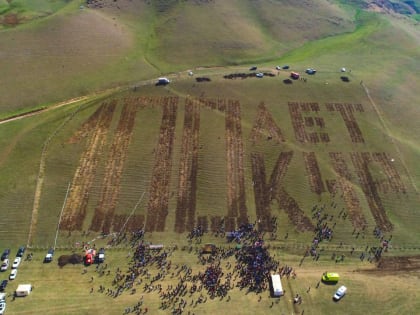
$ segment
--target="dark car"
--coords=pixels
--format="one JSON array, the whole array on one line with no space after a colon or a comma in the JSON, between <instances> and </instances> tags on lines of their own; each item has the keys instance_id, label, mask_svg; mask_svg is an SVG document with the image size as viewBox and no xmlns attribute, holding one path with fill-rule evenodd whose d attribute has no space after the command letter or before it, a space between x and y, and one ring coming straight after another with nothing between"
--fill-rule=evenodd
<instances>
[{"instance_id":1,"label":"dark car","mask_svg":"<svg viewBox=\"0 0 420 315\"><path fill-rule=\"evenodd\" d=\"M103 263L105 259L105 250L104 248L100 248L100 249L96 257L97 264L98 263Z\"/></svg>"},{"instance_id":2,"label":"dark car","mask_svg":"<svg viewBox=\"0 0 420 315\"><path fill-rule=\"evenodd\" d=\"M1 257L1 260L4 260L9 258L10 250L11 249L5 249Z\"/></svg>"},{"instance_id":3,"label":"dark car","mask_svg":"<svg viewBox=\"0 0 420 315\"><path fill-rule=\"evenodd\" d=\"M285 65L281 68L285 70L286 70L290 68L289 65Z\"/></svg>"},{"instance_id":4,"label":"dark car","mask_svg":"<svg viewBox=\"0 0 420 315\"><path fill-rule=\"evenodd\" d=\"M25 246L21 246L21 248L20 246L16 255L16 257L23 257L24 254L26 249Z\"/></svg>"},{"instance_id":5,"label":"dark car","mask_svg":"<svg viewBox=\"0 0 420 315\"><path fill-rule=\"evenodd\" d=\"M314 75L317 71L316 70L312 68L309 68L305 70L306 73L310 75Z\"/></svg>"},{"instance_id":6,"label":"dark car","mask_svg":"<svg viewBox=\"0 0 420 315\"><path fill-rule=\"evenodd\" d=\"M50 248L44 259L44 263L49 263L53 260L54 250L53 248Z\"/></svg>"},{"instance_id":7,"label":"dark car","mask_svg":"<svg viewBox=\"0 0 420 315\"><path fill-rule=\"evenodd\" d=\"M253 71L257 70L257 66L253 66L248 70Z\"/></svg>"},{"instance_id":8,"label":"dark car","mask_svg":"<svg viewBox=\"0 0 420 315\"><path fill-rule=\"evenodd\" d=\"M2 280L0 284L0 291L4 291L7 286L8 282L8 280Z\"/></svg>"}]
</instances>

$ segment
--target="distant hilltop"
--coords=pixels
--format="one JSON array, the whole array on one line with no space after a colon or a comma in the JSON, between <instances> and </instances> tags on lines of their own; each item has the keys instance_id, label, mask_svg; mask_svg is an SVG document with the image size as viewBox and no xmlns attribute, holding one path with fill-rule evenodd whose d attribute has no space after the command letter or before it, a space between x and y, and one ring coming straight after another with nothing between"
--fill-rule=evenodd
<instances>
[{"instance_id":1,"label":"distant hilltop","mask_svg":"<svg viewBox=\"0 0 420 315\"><path fill-rule=\"evenodd\" d=\"M376 11L380 11L390 13L396 13L406 15L412 15L420 13L420 4L418 0L399 0L395 1L385 0L362 1L358 0L353 0L349 2L360 5L363 8L369 10Z\"/></svg>"}]
</instances>

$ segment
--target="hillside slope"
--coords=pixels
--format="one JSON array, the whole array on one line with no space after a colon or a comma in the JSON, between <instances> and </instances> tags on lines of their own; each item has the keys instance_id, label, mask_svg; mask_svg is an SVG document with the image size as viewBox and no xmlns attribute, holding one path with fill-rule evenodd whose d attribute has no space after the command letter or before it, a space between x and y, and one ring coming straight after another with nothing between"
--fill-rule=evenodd
<instances>
[{"instance_id":1,"label":"hillside slope","mask_svg":"<svg viewBox=\"0 0 420 315\"><path fill-rule=\"evenodd\" d=\"M303 43L335 34L352 31L353 27L351 13L326 0L297 2L291 1L194 1L159 1L99 0L86 7L79 8L78 1L71 1L64 9L45 18L0 31L0 68L3 75L0 81L0 112L10 112L24 108L77 96L93 90L148 78L161 74L193 67L250 63L260 60L272 60ZM10 4L19 4L14 1Z\"/></svg>"},{"instance_id":2,"label":"hillside slope","mask_svg":"<svg viewBox=\"0 0 420 315\"><path fill-rule=\"evenodd\" d=\"M417 164L420 150L416 86L418 86L419 32L412 20L337 6L325 1L303 1L299 5L289 1L155 1L96 1L102 5L76 11L60 12L50 18L0 33L3 74L0 88L3 110L13 111L26 106L82 94L108 86L138 82L141 96L187 96L222 98L226 103L233 98L247 104L241 127L249 132L254 120L255 108L259 102L270 102L275 120L289 116L286 106L276 110L277 101L287 105L289 101L317 102L362 103L371 114L363 118L364 132L371 137L371 143L361 146L349 143L334 148L345 153L359 151L391 154L397 156L399 170L414 197L406 205L395 199L388 200L387 211L399 206L405 214L394 222L410 223L420 181L420 169ZM134 122L127 123L131 129L120 130L115 118L122 109L109 97L98 115L104 120L97 124L95 112L100 103L89 103L83 115L78 115L66 129L68 137L91 113L95 132L86 154L81 156L85 146L71 144L61 135L50 157L55 159L46 182L46 198L40 200L44 224L56 219L49 214L59 208L69 181L80 182L72 174L79 163L89 176L79 177L92 183L97 169L102 169L98 178L105 181L83 186L82 190L96 189L92 205L107 200L110 191L100 191L100 187L120 186L135 192L121 198L121 208L110 209L117 228L126 212L138 198L138 187L147 192L152 170L157 169L154 177L158 182L162 164L174 179L179 175L166 164L172 159L165 147L175 147L174 160L184 163L192 158L186 153L179 137L174 137L168 145L157 146L157 157L167 157L161 164L153 164L159 116L154 110L166 105L170 121L162 120L162 139L168 140L166 134L182 134L182 124L173 112L173 108L156 97L155 105L149 107L140 102L141 108L149 108L142 115L137 138L138 144L131 158L128 147ZM1 126L3 146L0 162L4 167L1 184L4 194L0 202L9 220L12 213L21 208L22 227L27 226L31 211L40 156L45 141L64 120L72 118L70 106L66 112L59 110L42 114L42 121L32 117L30 126L22 120ZM212 112L212 121L203 124L205 139L212 147L205 156L205 165L215 164L198 180L201 185L197 192L207 216L211 214L211 206L216 199L219 207L228 202L219 197L227 188L221 184L218 193L207 191L207 180L225 181L223 143L212 138L214 125L218 125L221 138L226 123L217 112ZM267 84L266 79L241 85L241 80L225 83L222 74L247 71L251 61L265 71L287 78L287 71L274 72L274 64L288 64L296 71L303 72L309 66L318 69L316 76L308 78L314 85L305 90L300 89L301 82L288 89L280 82ZM142 177L142 183L136 186L137 174L115 179L109 174L122 174L124 164L92 164L83 162L91 158L97 163L102 151L112 155L127 151L127 159ZM216 84L196 86L194 79L179 70L190 68L201 75L210 75ZM294 162L290 180L299 193L306 194L301 184L304 180L302 169ZM166 91L155 87L147 80L162 74L169 75L174 81ZM127 122L136 115L135 97L121 121ZM351 82L346 91L340 79L342 66L347 68ZM126 140L110 142L107 133L115 129ZM41 229L35 240L42 242L50 237L48 229ZM335 22L341 14L342 28L330 26L336 24L320 18L327 15ZM247 168L248 196L252 193L249 155ZM291 142L284 149L306 150L304 145ZM149 209L153 213L153 194L169 194L169 190L151 192ZM199 121L194 105L185 116ZM94 223L103 216L99 209L94 221L89 213L85 219ZM297 17L310 24L304 28L293 22ZM17 176L14 171L25 164L25 176ZM339 142L340 132L332 127L331 133ZM351 162L360 167L360 156L356 154ZM334 175L337 170L324 165L327 174ZM101 143L107 143L113 150L100 149ZM118 104L125 104L124 96L118 95ZM292 139L290 121L285 129ZM179 183L171 182L172 187L185 184L180 178ZM222 68L198 67L223 64ZM272 155L268 164L273 165L277 157ZM208 158L214 152L218 152L218 159ZM291 26L288 31L279 29L281 25ZM0 230L7 235L7 222ZM25 195L17 204L13 204L19 195ZM355 182L358 193L365 189ZM334 127L339 122L332 117L331 122ZM232 105L232 120L237 105ZM321 13L311 14L314 7ZM318 30L309 33L308 26ZM254 205L252 197L246 204ZM289 41L283 38L293 33ZM230 154L239 155L235 148ZM249 138L244 147L250 147ZM187 149L195 145L186 143ZM174 216L167 220L173 223ZM382 159L383 155L372 155Z\"/></svg>"}]
</instances>

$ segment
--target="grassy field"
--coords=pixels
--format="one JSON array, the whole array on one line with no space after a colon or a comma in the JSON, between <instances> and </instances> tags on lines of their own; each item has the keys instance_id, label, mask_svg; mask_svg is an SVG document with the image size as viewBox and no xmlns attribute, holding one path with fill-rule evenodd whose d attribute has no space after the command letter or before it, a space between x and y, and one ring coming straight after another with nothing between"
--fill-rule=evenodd
<instances>
[{"instance_id":1,"label":"grassy field","mask_svg":"<svg viewBox=\"0 0 420 315\"><path fill-rule=\"evenodd\" d=\"M284 265L293 266L298 278L283 281L287 295L275 301L265 291L261 296L230 289L231 301L215 299L185 309L183 313L214 314L222 309L233 314L364 314L415 313L419 307L417 290L419 242L418 189L420 185L417 92L420 35L413 19L395 14L380 14L332 1L266 1L262 4L252 1L103 1L104 8L80 7L81 1L15 1L0 1L0 20L9 13L27 17L18 25L0 29L0 118L4 119L37 109L44 110L21 119L0 121L0 249L12 246L12 255L21 244L29 244L35 260L22 262L17 279L6 288L9 295L19 283L31 283L36 287L30 297L13 300L8 296L7 314L86 314L94 311L105 314L122 314L125 307L135 305L143 295L150 314L166 314L156 291L143 293L143 284L150 280L146 276L134 295L128 289L116 299L98 291L100 285L115 290L117 286L111 282L118 268L127 273L130 250L127 243L107 249L108 276L99 276L92 265L84 275L82 265L58 267L56 263L60 254L81 253L80 242L108 246L111 236L101 240L100 235L146 227L145 241L179 248L170 255L173 265L186 263L196 273L204 270L195 253L202 245L193 243L189 253L186 235L194 226L203 225L207 231L201 243L214 243L225 248L233 245L213 233L222 225L228 232L245 220L258 222L273 255ZM334 228L334 239L320 244L320 260L300 260L312 243L315 220L314 206L323 208ZM378 225L391 246L380 266L358 259L367 248L382 245L373 232ZM337 270L350 293L337 304L330 299L338 286L316 286L324 270ZM223 79L224 74L249 73L249 67L256 64L265 78ZM57 251L53 264L41 264L45 251L56 243ZM167 86L154 86L154 77L167 76L173 81ZM300 72L305 79L285 83L291 70ZM303 305L293 305L292 298L297 292L303 296ZM271 236L269 218L277 217L277 228ZM179 279L167 276L160 285L177 284ZM316 76L304 75L307 67L317 68ZM344 262L335 263L332 254L347 256ZM212 82L197 83L195 77L208 77ZM289 71L275 70L276 65L290 65ZM197 300L199 292L185 298ZM147 268L156 276L157 266ZM340 76L347 76L350 82L342 82ZM414 255L413 262L401 257ZM0 280L9 275L2 272Z\"/></svg>"},{"instance_id":2,"label":"grassy field","mask_svg":"<svg viewBox=\"0 0 420 315\"><path fill-rule=\"evenodd\" d=\"M418 280L417 274L407 273L382 274L379 278L377 273L367 271L373 267L368 263L362 263L356 258L349 258L345 264L333 264L327 258L315 262L311 260L298 267L298 257L286 253L282 249L273 251L282 262L295 267L297 279L282 279L286 295L278 300L271 298L267 292L262 293L260 303L258 294L252 293L246 294L238 289L230 290L231 300L208 299L206 303L187 307L185 311L203 314L213 314L222 308L236 314L252 314L256 312L260 314L299 314L303 311L308 314L359 314L368 310L372 314L395 314L395 310L411 313L419 307L416 287ZM8 291L15 289L18 283L29 282L35 286L30 296L13 300L8 297L7 310L10 314L36 314L47 313L86 314L97 311L106 314L122 314L125 308L134 306L143 297L143 308L148 307L149 311L158 314L169 314L168 310L164 311L159 309L160 303L157 292L143 293L144 284L147 280L143 276L143 284L135 286L138 292L133 295L129 289L116 299L98 291L100 286L113 289L112 283L117 267L125 271L128 249L107 250L107 270L112 270L109 276L107 272L102 276L96 272L94 266L89 267L84 275L82 265L70 265L60 268L55 264L43 264L42 259L45 251L33 250L34 258L31 262L24 261L19 269L18 279L9 284ZM186 251L178 250L170 256L173 266L189 261L195 273L204 268L196 263L197 257L194 252L190 254ZM315 288L324 270L333 270L340 273L341 278L338 284L332 286L323 284ZM346 284L349 290L346 297L338 303L332 302L332 295L340 284ZM168 284L176 284L176 279L169 277L160 282L165 289ZM300 293L303 301L301 305L294 305L291 298ZM198 292L190 296L185 296L188 301L195 300L200 296ZM71 254L71 250L60 250L56 252L56 257L62 254ZM152 275L156 275L157 269L152 267L148 269ZM95 292L90 293L93 287ZM270 307L273 301L275 306Z\"/></svg>"},{"instance_id":3,"label":"grassy field","mask_svg":"<svg viewBox=\"0 0 420 315\"><path fill-rule=\"evenodd\" d=\"M69 98L107 87L124 84L174 71L184 70L188 67L243 63L264 59L272 59L306 41L352 30L351 15L324 0L317 7L317 15L313 14L312 7L304 5L298 6L290 4L285 8L275 5L270 12L255 10L252 4L235 1L219 3L174 3L170 5L160 2L150 5L145 1L123 1L117 4L112 1L103 1L105 5L102 9L79 9L80 1L71 1L59 11L61 1L55 2L54 15L2 30L0 34L0 48L4 57L0 63L4 75L0 87L0 106L3 112L11 113L17 110ZM38 5L29 1L13 1L10 5L22 7L24 12L30 12L45 5L53 5L44 0ZM285 24L292 28L298 9L305 25L289 31L293 34L293 41L277 30L284 29ZM285 15L280 24L267 25L273 12L280 12ZM305 29L320 20L316 33L307 36ZM5 10L10 7L4 3ZM267 6L274 6L269 1Z\"/></svg>"}]
</instances>

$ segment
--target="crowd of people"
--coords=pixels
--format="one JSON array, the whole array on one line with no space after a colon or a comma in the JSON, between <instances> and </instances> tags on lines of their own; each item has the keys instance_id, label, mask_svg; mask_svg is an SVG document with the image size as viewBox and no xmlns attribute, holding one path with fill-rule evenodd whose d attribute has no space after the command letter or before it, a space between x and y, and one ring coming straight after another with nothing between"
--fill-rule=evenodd
<instances>
[{"instance_id":1,"label":"crowd of people","mask_svg":"<svg viewBox=\"0 0 420 315\"><path fill-rule=\"evenodd\" d=\"M228 303L231 299L230 291L237 287L251 292L260 293L268 289L270 273L277 271L286 276L294 273L293 268L286 266L279 268L279 264L270 254L264 243L263 235L255 229L255 224L247 224L239 226L238 231L234 231L236 246L226 247L222 246L216 247L214 251L207 252L196 249L198 262L210 262L203 271L194 272L188 264L174 265L170 259L177 247L152 249L144 240L144 234L141 230L131 234L131 237L125 237L127 243L132 245L129 255L130 261L127 271L117 268L110 289L100 284L98 292L117 298L124 292L137 293L136 287L142 285L144 294L157 294L160 300L160 308L175 314L183 314L186 309L192 310L201 304L207 303L207 299L225 299ZM143 306L143 298L134 305L124 308L124 314L144 314L149 310ZM202 226L197 226L188 235L188 240L201 238L204 233ZM110 270L106 273L105 265L100 265L95 269L101 276L110 274ZM169 279L167 287L163 285L165 279ZM192 246L187 247L180 250L192 250ZM93 293L93 286L90 292Z\"/></svg>"},{"instance_id":2,"label":"crowd of people","mask_svg":"<svg viewBox=\"0 0 420 315\"><path fill-rule=\"evenodd\" d=\"M288 265L282 265L270 254L269 245L265 244L264 233L258 230L258 221L240 225L236 230L221 234L226 237L226 244L218 246L211 244L205 244L212 250L199 249L197 244L201 244L201 240L206 232L202 226L194 227L187 236L188 246L182 246L180 250L196 255L198 265L202 265L204 269L199 269L196 273L188 263L180 265L172 263L171 258L173 252L179 250L177 246L169 247L151 247L144 239L144 230L140 229L130 234L121 235L115 239L118 243L122 242L131 246L129 254L130 262L127 270L116 269L111 289L101 285L98 291L117 299L123 292L131 292L134 296L137 292L136 286L142 285L144 294L156 294L160 300L160 308L174 314L192 313L195 308L215 298L228 302L231 300L230 291L236 288L250 292L254 292L258 297L258 303L262 298L262 292L269 290L270 274L277 273L282 277L295 279L297 275L295 269ZM312 256L314 261L318 261L323 250L319 246L324 242L332 242L334 235L334 230L340 228L340 222L347 220L347 213L343 209L338 213L336 202L332 202L330 206L322 205L314 205L312 209L312 217L315 227L312 240L301 261L301 265L305 257ZM360 252L359 257L362 261L366 258L371 261L380 259L383 252L387 250L392 236L385 240L384 233L376 226L372 233L380 242L379 246L366 246L365 250ZM149 308L143 306L143 296L137 303L125 309L124 313L146 314ZM331 258L338 262L343 261L345 257L343 242L339 242L339 253L333 252ZM102 265L95 270L101 275L110 275L110 270ZM292 300L299 306L302 302L302 297L298 292ZM277 221L274 216L271 221L272 227L272 234L277 232ZM356 239L360 235L364 238L364 230L357 231L354 229L352 234ZM357 251L355 247L351 247L350 257ZM287 242L289 233L287 232L283 242ZM305 293L310 294L311 285ZM320 281L314 287L319 288ZM195 240L195 247L191 244Z\"/></svg>"},{"instance_id":3,"label":"crowd of people","mask_svg":"<svg viewBox=\"0 0 420 315\"><path fill-rule=\"evenodd\" d=\"M268 287L269 277L271 273L277 270L279 263L272 258L264 244L263 239L259 239L254 242L254 244L242 247L240 251L235 255L238 262L236 268L238 271L241 279L237 285L242 289L247 288L251 291L259 293L266 290Z\"/></svg>"}]
</instances>

